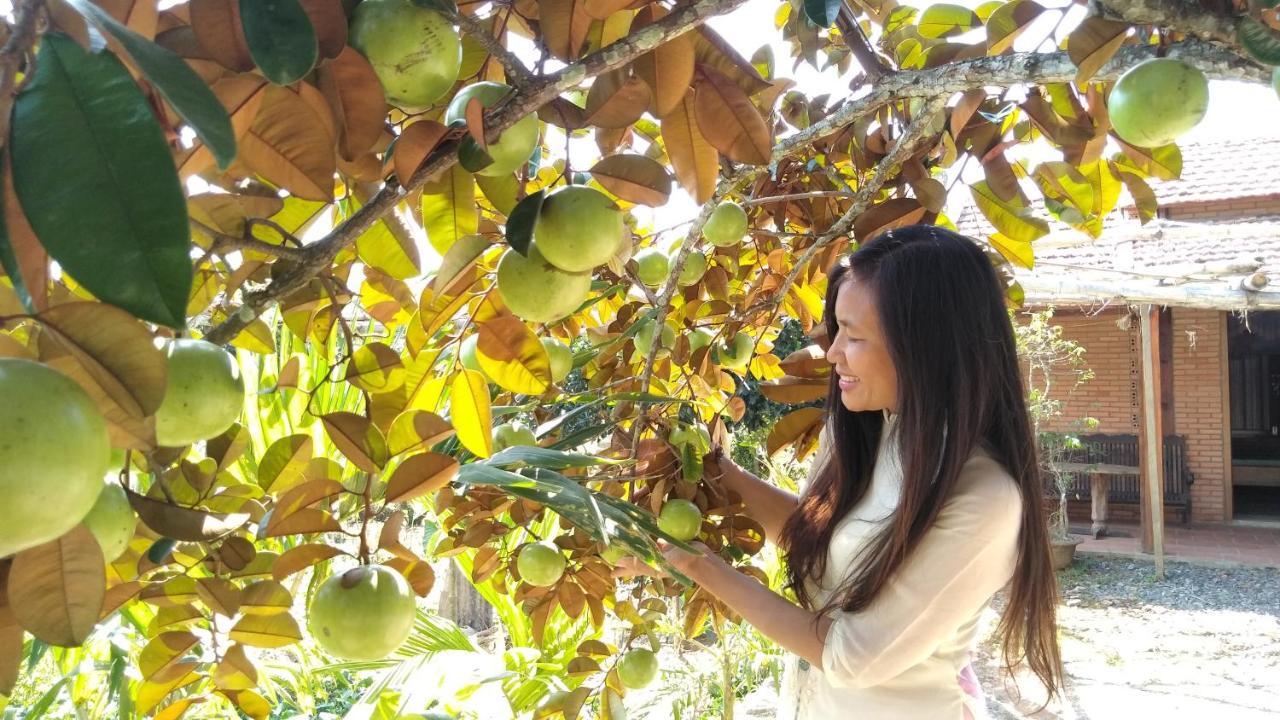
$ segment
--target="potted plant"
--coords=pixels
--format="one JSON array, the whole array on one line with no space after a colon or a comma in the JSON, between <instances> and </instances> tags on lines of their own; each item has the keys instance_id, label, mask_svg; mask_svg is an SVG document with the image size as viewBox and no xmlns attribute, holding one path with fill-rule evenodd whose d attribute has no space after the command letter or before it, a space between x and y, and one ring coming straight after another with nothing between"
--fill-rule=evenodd
<instances>
[{"instance_id":1,"label":"potted plant","mask_svg":"<svg viewBox=\"0 0 1280 720\"><path fill-rule=\"evenodd\" d=\"M1086 538L1070 534L1068 511L1068 495L1072 487L1071 475L1061 469L1061 463L1071 453L1080 449L1082 444L1077 434L1056 429L1070 426L1080 429L1091 429L1097 426L1095 418L1083 418L1071 423L1065 420L1065 403L1077 388L1093 377L1083 358L1084 348L1078 343L1062 336L1062 326L1052 324L1053 309L1028 314L1023 322L1014 322L1015 338L1020 357L1027 363L1028 407L1037 441L1043 475L1051 484L1053 495L1045 498L1054 568L1059 570L1069 566L1073 561L1076 547ZM1055 397L1051 394L1054 384L1065 380L1069 385L1063 397Z\"/></svg>"}]
</instances>

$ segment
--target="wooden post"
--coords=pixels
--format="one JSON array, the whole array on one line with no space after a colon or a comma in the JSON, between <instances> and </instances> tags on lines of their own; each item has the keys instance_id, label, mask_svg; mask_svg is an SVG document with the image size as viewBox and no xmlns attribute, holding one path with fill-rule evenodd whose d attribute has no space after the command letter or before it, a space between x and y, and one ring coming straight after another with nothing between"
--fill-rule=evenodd
<instances>
[{"instance_id":1,"label":"wooden post","mask_svg":"<svg viewBox=\"0 0 1280 720\"><path fill-rule=\"evenodd\" d=\"M1141 426L1139 436L1140 464L1142 471L1141 497L1142 521L1142 546L1144 552L1153 552L1155 556L1157 577L1164 579L1163 531L1164 511L1163 490L1164 486L1163 433L1160 396L1162 388L1160 376L1159 353L1159 307L1148 305L1143 307L1140 320L1141 340L1139 347L1142 365L1142 389Z\"/></svg>"},{"instance_id":2,"label":"wooden post","mask_svg":"<svg viewBox=\"0 0 1280 720\"><path fill-rule=\"evenodd\" d=\"M1090 490L1092 509L1091 517L1092 521L1091 533L1095 539L1103 537L1107 534L1107 527L1109 511L1109 496L1110 476L1102 473L1092 473L1090 477L1091 488Z\"/></svg>"}]
</instances>

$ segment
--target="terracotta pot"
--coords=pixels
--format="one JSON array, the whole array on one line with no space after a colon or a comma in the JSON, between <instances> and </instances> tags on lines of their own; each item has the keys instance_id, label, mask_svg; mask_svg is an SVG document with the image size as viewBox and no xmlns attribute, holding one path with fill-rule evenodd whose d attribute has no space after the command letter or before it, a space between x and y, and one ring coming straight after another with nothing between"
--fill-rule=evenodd
<instances>
[{"instance_id":1,"label":"terracotta pot","mask_svg":"<svg viewBox=\"0 0 1280 720\"><path fill-rule=\"evenodd\" d=\"M1078 536L1072 536L1067 540L1051 540L1051 550L1052 566L1055 571L1062 570L1070 566L1073 562L1077 546L1085 539Z\"/></svg>"}]
</instances>

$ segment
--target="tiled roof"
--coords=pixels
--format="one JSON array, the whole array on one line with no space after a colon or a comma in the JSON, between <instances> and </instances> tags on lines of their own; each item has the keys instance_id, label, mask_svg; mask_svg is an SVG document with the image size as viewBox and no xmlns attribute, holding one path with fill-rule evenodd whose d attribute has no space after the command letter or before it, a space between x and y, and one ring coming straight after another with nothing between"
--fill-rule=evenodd
<instances>
[{"instance_id":1,"label":"tiled roof","mask_svg":"<svg viewBox=\"0 0 1280 720\"><path fill-rule=\"evenodd\" d=\"M1150 181L1159 203L1165 205L1212 201L1236 198L1280 195L1280 137L1262 137L1258 138L1237 138L1208 143L1187 144L1181 147L1183 162L1181 179L1172 181Z\"/></svg>"}]
</instances>

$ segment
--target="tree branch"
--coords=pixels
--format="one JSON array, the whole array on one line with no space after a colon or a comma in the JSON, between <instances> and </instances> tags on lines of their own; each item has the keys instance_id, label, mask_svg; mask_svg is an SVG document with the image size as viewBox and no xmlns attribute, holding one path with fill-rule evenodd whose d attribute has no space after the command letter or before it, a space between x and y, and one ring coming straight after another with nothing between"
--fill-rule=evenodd
<instances>
[{"instance_id":1,"label":"tree branch","mask_svg":"<svg viewBox=\"0 0 1280 720\"><path fill-rule=\"evenodd\" d=\"M974 88L1073 82L1077 69L1065 52L1044 53L1026 52L957 62L919 71L898 71L885 76L866 94L849 101L815 124L780 141L773 150L772 159L776 161L791 155L857 120L872 114L888 103L905 98L947 96ZM1245 80L1260 83L1270 83L1270 73L1258 64L1207 42L1193 39L1168 46L1166 56L1181 58L1205 72L1210 78ZM1158 47L1129 45L1124 47L1092 78L1097 81L1113 80L1136 63L1156 56Z\"/></svg>"},{"instance_id":2,"label":"tree branch","mask_svg":"<svg viewBox=\"0 0 1280 720\"><path fill-rule=\"evenodd\" d=\"M873 83L884 75L892 71L879 54L875 51L858 23L856 15L845 0L839 9L836 21L836 26L840 31L842 37L861 67L866 76L867 80Z\"/></svg>"},{"instance_id":3,"label":"tree branch","mask_svg":"<svg viewBox=\"0 0 1280 720\"><path fill-rule=\"evenodd\" d=\"M205 224L193 219L190 223L192 228L210 237L213 241L211 252L222 253L241 250L250 250L296 262L302 261L306 256L306 252L302 249L269 243L252 237L238 237L220 232Z\"/></svg>"},{"instance_id":4,"label":"tree branch","mask_svg":"<svg viewBox=\"0 0 1280 720\"><path fill-rule=\"evenodd\" d=\"M859 187L849 208L830 228L815 240L797 260L771 300L747 310L744 315L771 306L775 317L790 287L795 283L796 279L817 253L838 238L848 235L858 217L865 212L886 182L897 174L902 163L912 155L923 140L931 136L928 131L936 114L943 111L948 95L943 95L927 100L912 119L911 123L894 143L885 156L877 165L871 177Z\"/></svg>"},{"instance_id":5,"label":"tree branch","mask_svg":"<svg viewBox=\"0 0 1280 720\"><path fill-rule=\"evenodd\" d=\"M712 16L729 12L747 0L698 0L546 77L522 93L517 93L485 113L484 123L487 139L492 143L509 127L563 93L578 86L586 79L625 65L646 52L695 29ZM330 264L337 253L350 244L410 193L418 189L457 163L456 151L463 133L449 135L402 187L390 182L365 205L323 239L308 246L308 257L296 267L272 280L265 289L245 294L243 306L205 336L212 342L223 344L233 338L268 307L306 284L308 280Z\"/></svg>"},{"instance_id":6,"label":"tree branch","mask_svg":"<svg viewBox=\"0 0 1280 720\"><path fill-rule=\"evenodd\" d=\"M9 139L13 104L16 98L18 71L31 52L36 42L38 34L38 21L43 4L41 0L18 0L14 5L14 22L10 29L10 35L0 49L0 150Z\"/></svg>"},{"instance_id":7,"label":"tree branch","mask_svg":"<svg viewBox=\"0 0 1280 720\"><path fill-rule=\"evenodd\" d=\"M508 84L519 91L536 83L536 78L513 53L508 50L489 30L482 21L459 10L449 18L465 32L479 42L504 68Z\"/></svg>"},{"instance_id":8,"label":"tree branch","mask_svg":"<svg viewBox=\"0 0 1280 720\"><path fill-rule=\"evenodd\" d=\"M1099 16L1139 25L1152 25L1181 32L1207 40L1215 40L1237 48L1236 27L1238 18L1209 12L1196 0L1096 0L1091 4Z\"/></svg>"}]
</instances>

